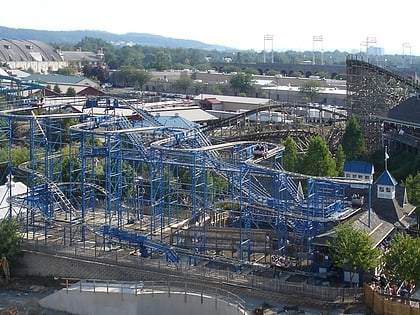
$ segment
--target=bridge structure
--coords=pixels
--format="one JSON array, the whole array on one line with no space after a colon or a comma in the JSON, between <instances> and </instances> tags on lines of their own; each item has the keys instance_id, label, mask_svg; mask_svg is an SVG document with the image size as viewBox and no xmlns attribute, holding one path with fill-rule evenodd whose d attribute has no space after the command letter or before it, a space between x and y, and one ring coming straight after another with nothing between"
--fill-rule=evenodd
<instances>
[{"instance_id":1,"label":"bridge structure","mask_svg":"<svg viewBox=\"0 0 420 315\"><path fill-rule=\"evenodd\" d=\"M266 74L269 70L275 70L279 74L286 76L291 76L291 74L298 72L302 74L303 76L308 78L311 76L321 72L326 72L330 74L330 79L334 79L337 75L346 73L346 64L341 65L309 64L302 63L296 64L271 63L267 62L263 63L262 62L252 63L220 62L211 62L211 67L215 70L219 72L223 72L223 67L237 67L242 70L249 69L254 69L258 70L260 75Z\"/></svg>"},{"instance_id":2,"label":"bridge structure","mask_svg":"<svg viewBox=\"0 0 420 315\"><path fill-rule=\"evenodd\" d=\"M218 127L202 127L190 122L176 123L178 116L164 121L146 111L139 100L106 97L99 99L74 98L62 99L46 99L40 108L14 102L6 105L0 113L2 124L0 142L9 154L5 173L26 183L28 191L17 195L9 194L10 208L8 216L17 218L22 225L25 238L43 240L60 239L64 246L89 246L93 242L103 250L109 250L111 245L117 243L138 250L143 257L163 252L167 260L176 263L181 256L209 258L230 256L240 263L256 261L262 255L291 255L304 253L308 261L313 261L312 238L363 209L353 206L347 189L353 185L360 187L370 196L371 183L343 178L322 178L287 172L282 167L283 145L265 140L245 139L217 139L211 135ZM17 166L13 162L13 149L27 147L28 158ZM370 211L370 197L365 210ZM237 121L247 120L237 116ZM27 136L21 137L23 130Z\"/></svg>"}]
</instances>

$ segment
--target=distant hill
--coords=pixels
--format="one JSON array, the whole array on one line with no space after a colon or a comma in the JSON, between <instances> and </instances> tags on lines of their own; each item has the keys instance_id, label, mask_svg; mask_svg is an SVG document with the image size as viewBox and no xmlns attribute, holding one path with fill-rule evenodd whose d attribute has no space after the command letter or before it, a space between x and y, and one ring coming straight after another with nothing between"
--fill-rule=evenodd
<instances>
[{"instance_id":1,"label":"distant hill","mask_svg":"<svg viewBox=\"0 0 420 315\"><path fill-rule=\"evenodd\" d=\"M170 48L191 48L209 50L233 50L233 48L217 45L209 44L193 40L171 38L145 33L137 33L115 34L103 31L89 30L63 31L53 31L11 28L0 26L0 38L9 39L36 40L48 43L56 43L73 45L80 41L85 37L99 38L117 45L134 44L138 44L144 46L152 46Z\"/></svg>"}]
</instances>

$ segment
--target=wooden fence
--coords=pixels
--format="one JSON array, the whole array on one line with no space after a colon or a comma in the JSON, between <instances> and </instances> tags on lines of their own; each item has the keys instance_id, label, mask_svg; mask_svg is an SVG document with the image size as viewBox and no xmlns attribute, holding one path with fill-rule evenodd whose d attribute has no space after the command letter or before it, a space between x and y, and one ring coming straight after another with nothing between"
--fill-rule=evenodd
<instances>
[{"instance_id":1,"label":"wooden fence","mask_svg":"<svg viewBox=\"0 0 420 315\"><path fill-rule=\"evenodd\" d=\"M407 298L397 297L387 294L383 294L373 289L369 284L364 284L364 290L365 304L371 308L375 314L380 315L420 315L420 300Z\"/></svg>"}]
</instances>

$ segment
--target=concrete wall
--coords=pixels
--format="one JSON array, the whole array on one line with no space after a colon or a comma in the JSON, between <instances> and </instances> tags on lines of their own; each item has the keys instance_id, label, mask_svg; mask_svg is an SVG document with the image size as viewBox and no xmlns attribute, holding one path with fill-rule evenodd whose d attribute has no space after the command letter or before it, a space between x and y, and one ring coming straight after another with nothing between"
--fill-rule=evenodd
<instances>
[{"instance_id":1,"label":"concrete wall","mask_svg":"<svg viewBox=\"0 0 420 315\"><path fill-rule=\"evenodd\" d=\"M62 277L86 279L105 279L110 280L133 281L166 280L168 276L139 269L109 264L78 259L74 259L34 252L25 251L20 265L12 269L12 276L16 275L23 276L30 275L41 276Z\"/></svg>"},{"instance_id":2,"label":"concrete wall","mask_svg":"<svg viewBox=\"0 0 420 315\"><path fill-rule=\"evenodd\" d=\"M184 315L195 314L208 315L227 315L246 314L245 310L241 309L236 305L215 298L211 296L205 296L201 297L201 295L181 292L149 292L136 295L118 292L81 292L77 290L69 290L63 289L41 300L40 305L47 308L67 312L72 314L89 315L126 314L140 315L159 314Z\"/></svg>"}]
</instances>

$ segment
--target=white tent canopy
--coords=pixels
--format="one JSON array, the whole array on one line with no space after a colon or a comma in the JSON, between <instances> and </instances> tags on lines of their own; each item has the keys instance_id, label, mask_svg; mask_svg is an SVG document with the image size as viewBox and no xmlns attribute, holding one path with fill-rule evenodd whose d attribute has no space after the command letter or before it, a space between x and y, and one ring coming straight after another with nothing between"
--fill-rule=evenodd
<instances>
[{"instance_id":1,"label":"white tent canopy","mask_svg":"<svg viewBox=\"0 0 420 315\"><path fill-rule=\"evenodd\" d=\"M15 182L13 181L13 177L11 175L11 180L7 180L9 181L4 185L0 186L0 219L2 219L8 216L10 208L10 204L8 200L9 196L13 196L28 192L27 191L27 186L24 184L20 182ZM20 210L20 206L19 208L13 207L12 210L12 216L16 216L16 215Z\"/></svg>"}]
</instances>

